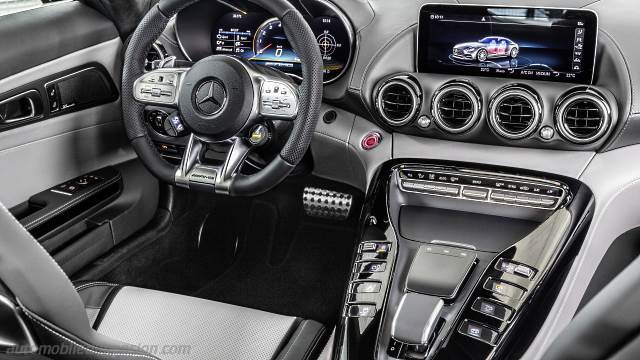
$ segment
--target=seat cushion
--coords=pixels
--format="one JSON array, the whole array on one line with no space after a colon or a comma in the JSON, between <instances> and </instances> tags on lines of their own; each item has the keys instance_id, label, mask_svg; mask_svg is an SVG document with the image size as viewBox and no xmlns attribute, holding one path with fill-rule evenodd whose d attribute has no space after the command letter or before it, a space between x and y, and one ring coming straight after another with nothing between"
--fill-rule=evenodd
<instances>
[{"instance_id":1,"label":"seat cushion","mask_svg":"<svg viewBox=\"0 0 640 360\"><path fill-rule=\"evenodd\" d=\"M316 322L208 300L134 287L124 287L103 283L86 283L76 286L86 306L87 313L94 329L106 336L137 346L162 359L256 359L307 359L319 348L325 327Z\"/></svg>"}]
</instances>

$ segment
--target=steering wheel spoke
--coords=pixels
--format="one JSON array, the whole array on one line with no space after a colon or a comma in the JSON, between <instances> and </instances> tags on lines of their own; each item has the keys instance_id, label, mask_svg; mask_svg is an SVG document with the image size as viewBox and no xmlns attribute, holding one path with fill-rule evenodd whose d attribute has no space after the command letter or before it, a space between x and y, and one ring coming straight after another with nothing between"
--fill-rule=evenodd
<instances>
[{"instance_id":1,"label":"steering wheel spoke","mask_svg":"<svg viewBox=\"0 0 640 360\"><path fill-rule=\"evenodd\" d=\"M184 153L183 158L175 174L175 182L178 186L195 190L201 190L223 194L228 194L233 180L240 170L246 159L253 147L250 141L241 137L236 137L225 142L230 144L230 148L222 165L208 165L203 162L205 151L206 153L209 144L192 134L190 137Z\"/></svg>"},{"instance_id":2,"label":"steering wheel spoke","mask_svg":"<svg viewBox=\"0 0 640 360\"><path fill-rule=\"evenodd\" d=\"M161 68L146 73L141 76L134 82L133 93L136 101L147 105L153 105L170 107L174 108L178 108L178 95L184 79L184 75L188 70L188 68Z\"/></svg>"}]
</instances>

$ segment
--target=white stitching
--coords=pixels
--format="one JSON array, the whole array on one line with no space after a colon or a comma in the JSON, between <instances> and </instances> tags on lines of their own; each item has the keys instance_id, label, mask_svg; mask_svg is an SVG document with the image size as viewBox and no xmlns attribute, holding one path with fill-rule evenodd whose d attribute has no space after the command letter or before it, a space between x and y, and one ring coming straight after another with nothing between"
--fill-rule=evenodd
<instances>
[{"instance_id":1,"label":"white stitching","mask_svg":"<svg viewBox=\"0 0 640 360\"><path fill-rule=\"evenodd\" d=\"M48 213L43 215L42 216L27 223L24 227L28 229L37 225L43 221L56 215L65 210L69 207L83 200L87 197L91 196L108 186L111 185L120 180L120 177L117 177L106 182L100 185L91 191L79 197L73 199L64 204Z\"/></svg>"},{"instance_id":2,"label":"white stitching","mask_svg":"<svg viewBox=\"0 0 640 360\"><path fill-rule=\"evenodd\" d=\"M158 360L158 358L150 355L123 352L117 353L119 352L108 352L93 350L73 340L68 338L62 334L61 334L50 328L42 321L36 318L32 315L30 311L23 307L22 308L26 315L32 320L37 323L45 329L51 333L61 338L66 341L71 343L85 350L99 355L118 356L128 356L145 358L149 359Z\"/></svg>"}]
</instances>

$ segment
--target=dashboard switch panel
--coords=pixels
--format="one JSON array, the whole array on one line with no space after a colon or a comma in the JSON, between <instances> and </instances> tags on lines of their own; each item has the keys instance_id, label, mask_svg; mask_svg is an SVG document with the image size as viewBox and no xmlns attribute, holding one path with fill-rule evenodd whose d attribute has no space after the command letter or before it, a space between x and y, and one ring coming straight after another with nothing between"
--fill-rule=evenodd
<instances>
[{"instance_id":1,"label":"dashboard switch panel","mask_svg":"<svg viewBox=\"0 0 640 360\"><path fill-rule=\"evenodd\" d=\"M567 186L559 182L544 179L463 169L453 169L430 166L403 166L399 172L399 182L401 190L435 196L449 197L469 201L478 201L503 205L515 206L549 210L555 210L562 206L570 195Z\"/></svg>"}]
</instances>

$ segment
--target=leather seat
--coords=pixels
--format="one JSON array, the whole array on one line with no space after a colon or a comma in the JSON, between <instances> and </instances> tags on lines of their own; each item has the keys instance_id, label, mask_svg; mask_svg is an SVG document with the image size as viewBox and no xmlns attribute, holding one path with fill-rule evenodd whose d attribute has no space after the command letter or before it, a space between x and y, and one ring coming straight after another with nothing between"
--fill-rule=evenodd
<instances>
[{"instance_id":1,"label":"leather seat","mask_svg":"<svg viewBox=\"0 0 640 360\"><path fill-rule=\"evenodd\" d=\"M14 319L8 319L1 316L0 339L22 339L21 349L26 348L35 353L16 355L21 359L125 359L129 360L152 359L230 359L279 359L307 359L316 355L322 345L324 326L313 321L164 292L97 282L72 283L55 261L9 212L0 202L0 304L11 309ZM8 321L19 325L9 329ZM7 358L6 354L0 354L0 358ZM5 344L0 340L0 349ZM49 351L42 355L42 349Z\"/></svg>"},{"instance_id":2,"label":"leather seat","mask_svg":"<svg viewBox=\"0 0 640 360\"><path fill-rule=\"evenodd\" d=\"M318 322L251 309L223 303L135 287L125 287L102 282L76 283L76 288L85 305L90 324L97 332L114 339L137 346L150 353L164 359L308 359L312 354L316 355L325 328Z\"/></svg>"}]
</instances>

